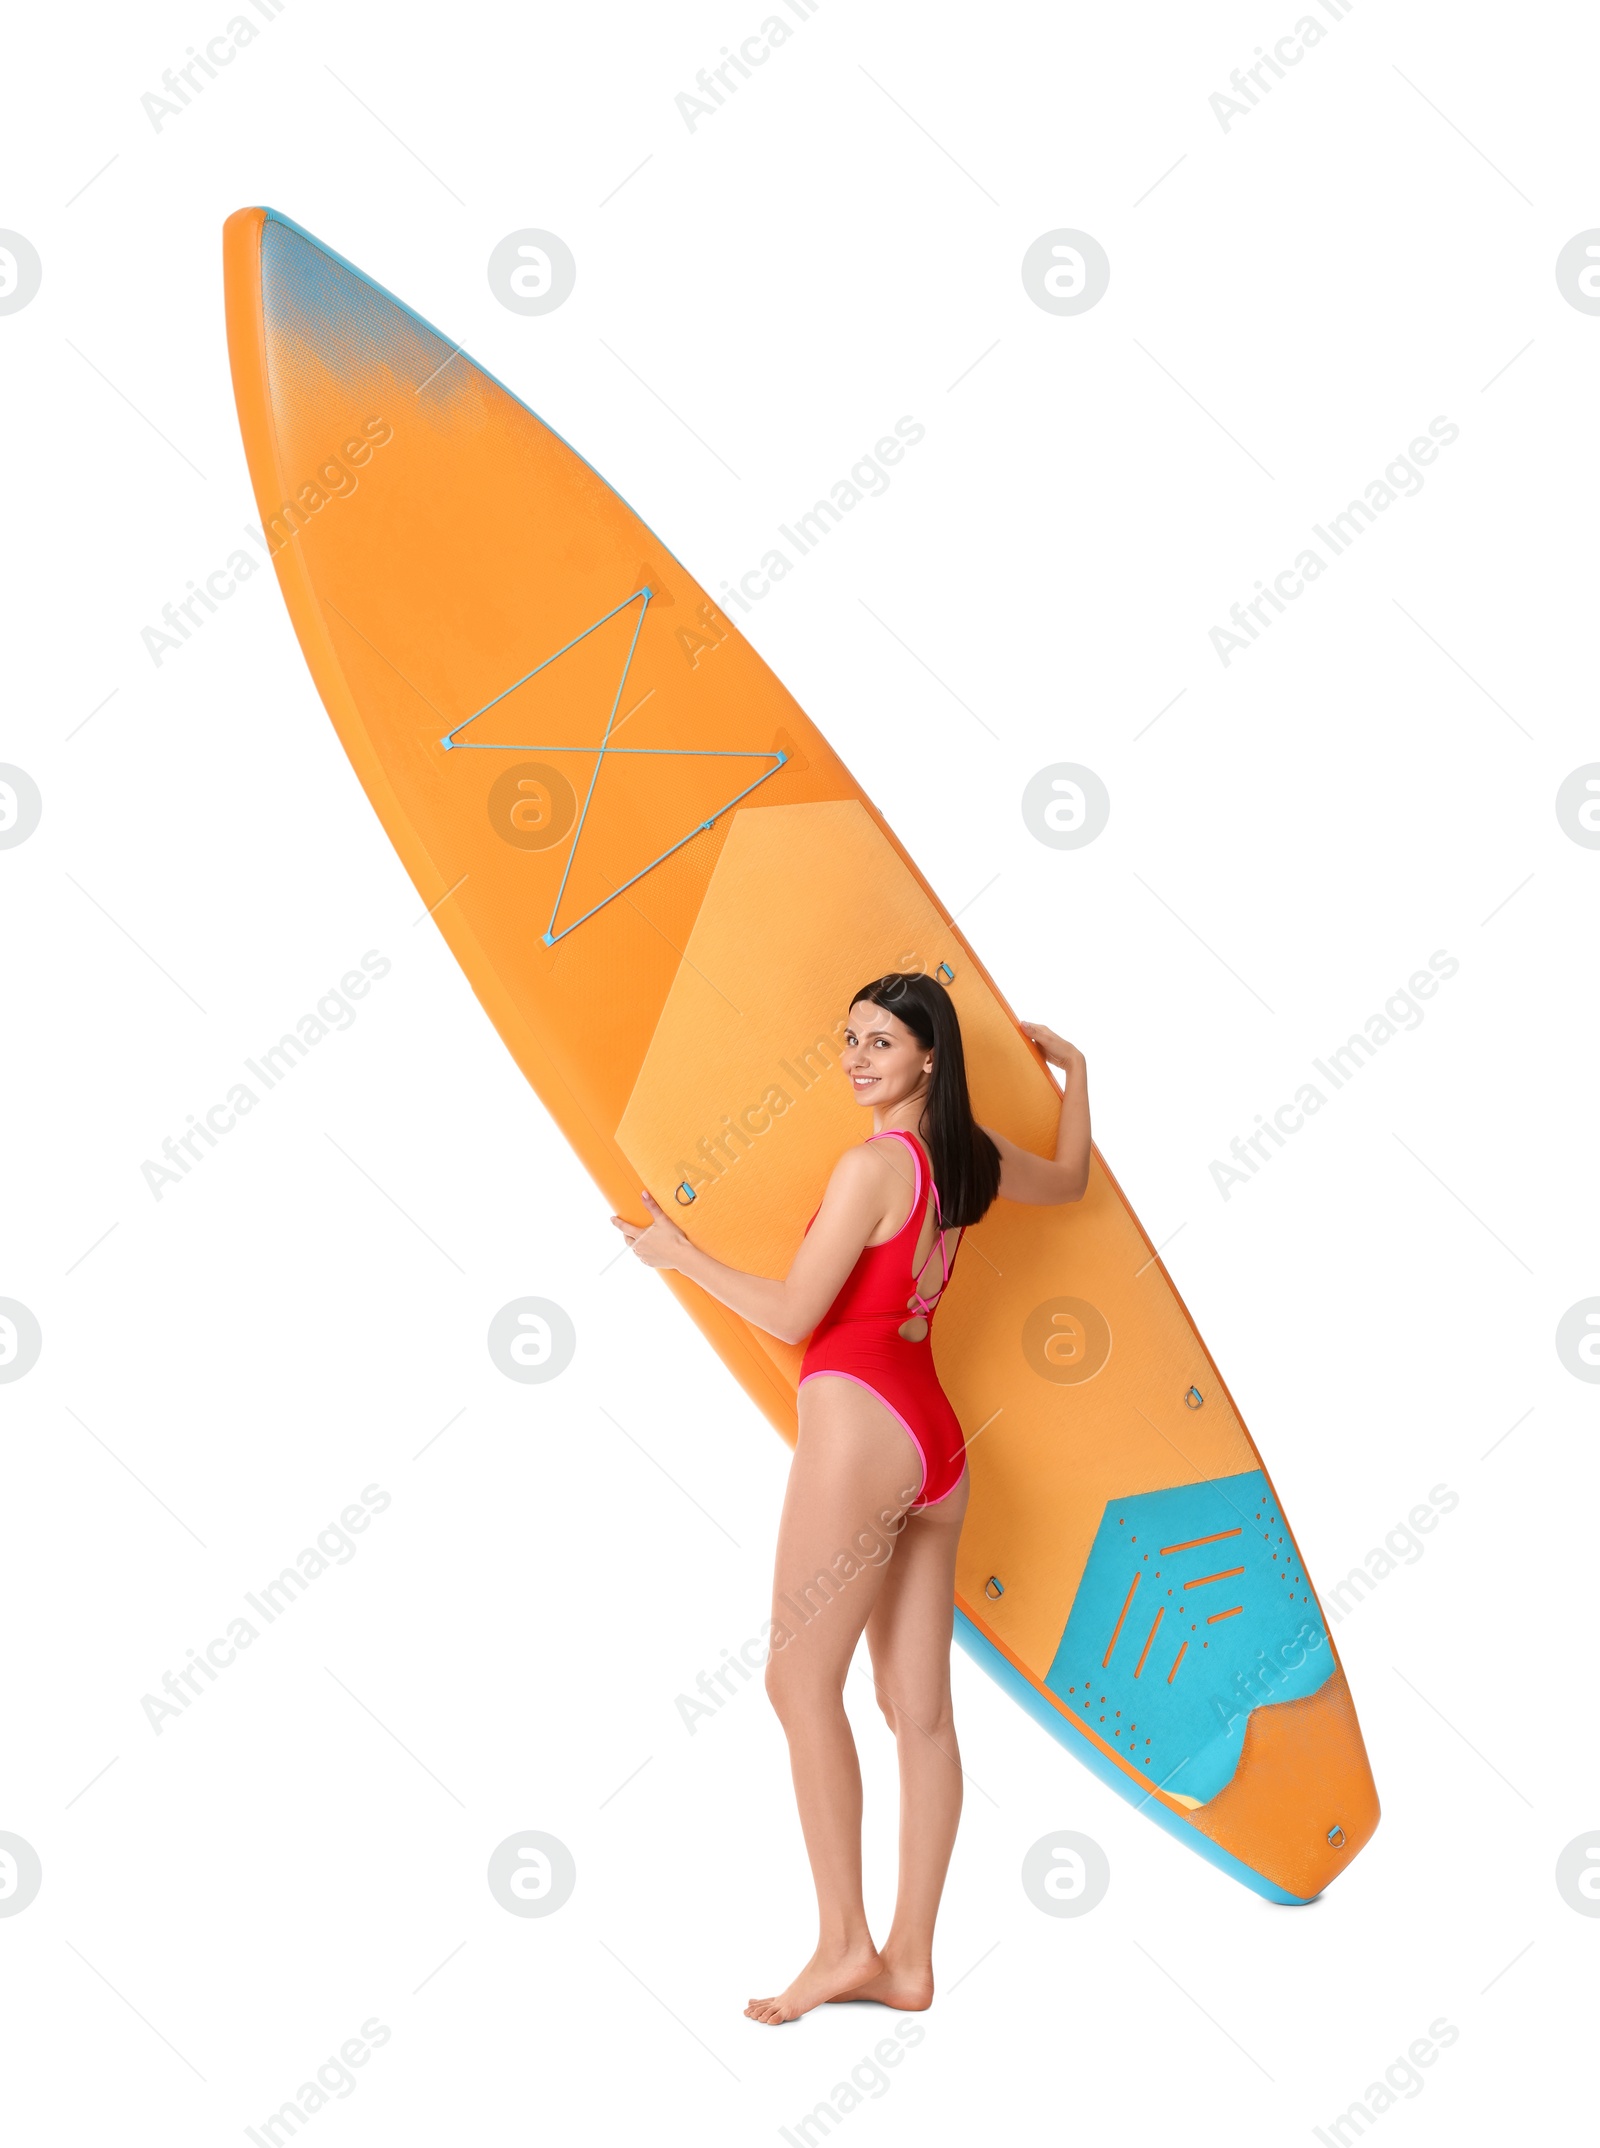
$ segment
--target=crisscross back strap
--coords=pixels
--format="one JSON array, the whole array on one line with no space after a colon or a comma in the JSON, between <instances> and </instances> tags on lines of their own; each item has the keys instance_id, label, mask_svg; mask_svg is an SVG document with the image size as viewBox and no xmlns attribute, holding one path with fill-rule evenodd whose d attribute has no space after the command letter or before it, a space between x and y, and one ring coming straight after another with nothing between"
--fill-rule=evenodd
<instances>
[{"instance_id":1,"label":"crisscross back strap","mask_svg":"<svg viewBox=\"0 0 1600 2148\"><path fill-rule=\"evenodd\" d=\"M918 1286L919 1277L928 1260L917 1266L914 1239L912 1253L913 1262L911 1310L929 1320L950 1280L952 1265L946 1254L946 1234L938 1189L929 1169L928 1182L938 1226L936 1245L941 1265L941 1281L932 1298L925 1297ZM894 1138L905 1142L912 1150L917 1173L911 1216L919 1218L922 1175L922 1145L902 1129L889 1129L868 1139Z\"/></svg>"}]
</instances>

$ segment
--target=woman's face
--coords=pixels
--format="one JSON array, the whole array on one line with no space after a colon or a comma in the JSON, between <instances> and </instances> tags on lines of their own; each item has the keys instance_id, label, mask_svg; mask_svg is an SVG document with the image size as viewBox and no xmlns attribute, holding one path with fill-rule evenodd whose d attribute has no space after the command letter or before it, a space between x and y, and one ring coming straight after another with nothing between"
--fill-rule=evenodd
<instances>
[{"instance_id":1,"label":"woman's face","mask_svg":"<svg viewBox=\"0 0 1600 2148\"><path fill-rule=\"evenodd\" d=\"M917 1095L925 1089L933 1061L932 1051L920 1044L911 1030L897 1017L872 1002L862 1001L852 1007L843 1038L841 1064L858 1103L884 1110Z\"/></svg>"}]
</instances>

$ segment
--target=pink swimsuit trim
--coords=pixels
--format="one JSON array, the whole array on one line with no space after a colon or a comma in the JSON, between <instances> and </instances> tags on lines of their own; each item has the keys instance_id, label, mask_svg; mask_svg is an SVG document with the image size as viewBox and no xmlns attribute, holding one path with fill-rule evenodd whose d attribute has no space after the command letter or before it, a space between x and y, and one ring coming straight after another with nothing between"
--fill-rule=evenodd
<instances>
[{"instance_id":1,"label":"pink swimsuit trim","mask_svg":"<svg viewBox=\"0 0 1600 2148\"><path fill-rule=\"evenodd\" d=\"M865 1390L899 1423L918 1455L922 1473L913 1505L918 1506L922 1504L920 1495L927 1482L928 1473L927 1458L921 1442L909 1421L876 1388L856 1374L843 1371L819 1369L803 1376L798 1385L802 1387L817 1379L834 1378L850 1382Z\"/></svg>"}]
</instances>

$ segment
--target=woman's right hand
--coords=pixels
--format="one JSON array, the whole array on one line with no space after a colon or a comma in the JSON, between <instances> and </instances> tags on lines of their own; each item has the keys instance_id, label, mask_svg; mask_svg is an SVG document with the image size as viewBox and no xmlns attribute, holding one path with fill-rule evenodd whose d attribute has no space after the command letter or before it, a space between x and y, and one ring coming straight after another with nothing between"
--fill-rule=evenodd
<instances>
[{"instance_id":1,"label":"woman's right hand","mask_svg":"<svg viewBox=\"0 0 1600 2148\"><path fill-rule=\"evenodd\" d=\"M1045 1025L1023 1021L1019 1027L1050 1064L1055 1065L1069 1075L1086 1067L1083 1052Z\"/></svg>"},{"instance_id":2,"label":"woman's right hand","mask_svg":"<svg viewBox=\"0 0 1600 2148\"><path fill-rule=\"evenodd\" d=\"M640 1197L650 1218L648 1225L640 1226L618 1215L613 1215L610 1220L623 1235L628 1247L646 1267L660 1271L670 1271L678 1268L689 1242L685 1234L658 1204L647 1189L642 1189Z\"/></svg>"}]
</instances>

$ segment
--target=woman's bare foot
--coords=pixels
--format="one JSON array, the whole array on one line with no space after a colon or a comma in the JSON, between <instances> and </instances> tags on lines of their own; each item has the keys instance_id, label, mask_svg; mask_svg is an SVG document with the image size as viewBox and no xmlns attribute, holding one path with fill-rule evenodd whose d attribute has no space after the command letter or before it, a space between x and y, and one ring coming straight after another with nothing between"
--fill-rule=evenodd
<instances>
[{"instance_id":1,"label":"woman's bare foot","mask_svg":"<svg viewBox=\"0 0 1600 2148\"><path fill-rule=\"evenodd\" d=\"M745 2008L746 2017L766 2025L780 2025L794 2020L807 2011L877 1977L885 1965L868 1937L847 1948L819 1949L789 1987L777 1997L751 1999Z\"/></svg>"},{"instance_id":2,"label":"woman's bare foot","mask_svg":"<svg viewBox=\"0 0 1600 2148\"><path fill-rule=\"evenodd\" d=\"M903 1965L893 1962L885 1955L877 1972L856 1986L833 1994L834 2003L857 2001L879 2003L898 2010L909 2011L926 2011L932 2003L934 1983L931 1965Z\"/></svg>"}]
</instances>

